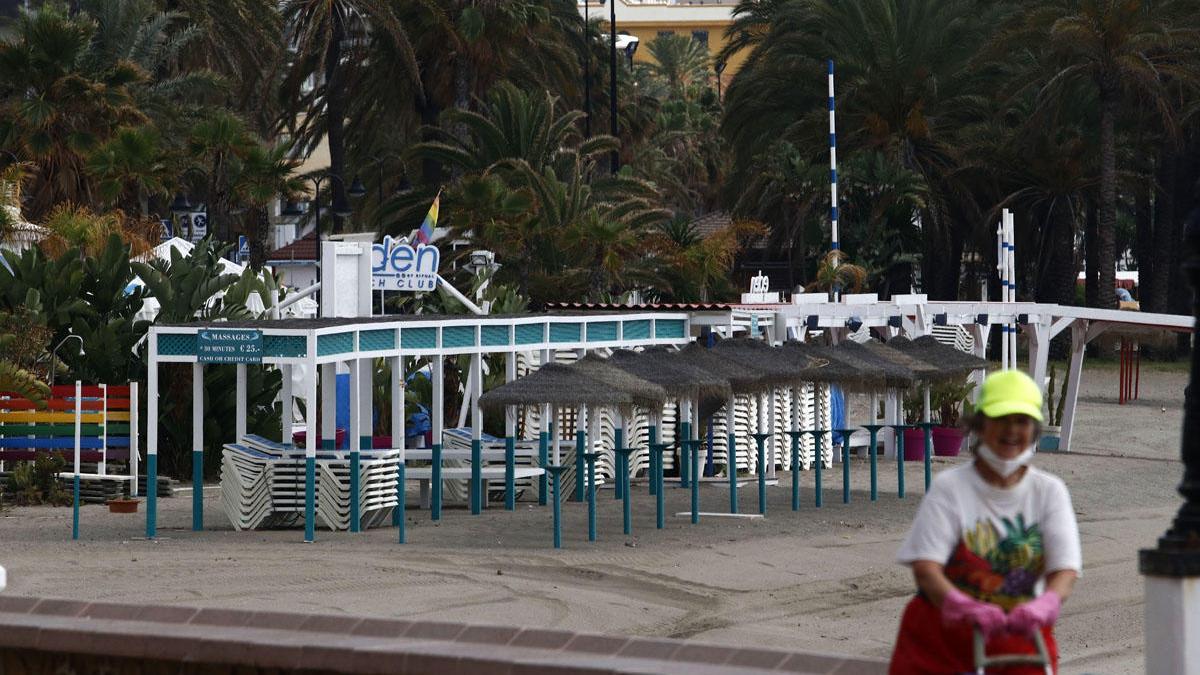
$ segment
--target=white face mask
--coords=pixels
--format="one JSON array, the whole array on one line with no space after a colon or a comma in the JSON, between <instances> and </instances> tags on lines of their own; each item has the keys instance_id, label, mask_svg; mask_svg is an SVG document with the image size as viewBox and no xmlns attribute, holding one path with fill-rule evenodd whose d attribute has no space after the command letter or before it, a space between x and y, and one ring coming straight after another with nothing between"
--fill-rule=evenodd
<instances>
[{"instance_id":1,"label":"white face mask","mask_svg":"<svg viewBox=\"0 0 1200 675\"><path fill-rule=\"evenodd\" d=\"M1000 458L988 445L980 444L977 449L977 454L995 471L1003 477L1007 478L1024 466L1030 463L1036 451L1036 446L1032 445L1013 459Z\"/></svg>"}]
</instances>

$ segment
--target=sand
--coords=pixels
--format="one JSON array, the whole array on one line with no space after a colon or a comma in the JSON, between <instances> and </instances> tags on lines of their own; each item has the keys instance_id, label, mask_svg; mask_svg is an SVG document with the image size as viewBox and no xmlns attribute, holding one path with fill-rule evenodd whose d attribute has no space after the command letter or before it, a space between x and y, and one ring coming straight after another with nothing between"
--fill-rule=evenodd
<instances>
[{"instance_id":1,"label":"sand","mask_svg":"<svg viewBox=\"0 0 1200 675\"><path fill-rule=\"evenodd\" d=\"M685 518L668 517L666 530L655 531L653 502L643 487L635 488L633 536L621 535L621 509L610 491L601 491L599 541L587 543L585 505L565 504L564 549L552 550L550 508L523 503L511 514L496 504L475 518L462 508L448 508L440 524L431 523L427 512L409 509L407 545L397 545L393 528L355 534L318 531L317 543L303 544L300 530L233 532L220 510L216 488L206 489L206 533L190 532L190 495L160 501L159 540L143 541L144 516L114 515L95 505L83 508L81 541L70 542L70 509L11 508L0 514L0 564L8 568L9 593L119 601L344 613L561 628L582 631L687 638L720 643L888 657L902 608L915 590L908 571L891 561L924 492L920 462L907 465L908 498L897 499L895 464L880 462L880 500L869 502L866 461L852 462L852 504L841 504L841 468L825 472L824 508L814 508L812 472L802 475L802 510L791 512L788 474L780 473L780 487L770 488L767 519L706 518L693 527ZM1142 371L1140 401L1117 406L1117 369L1103 364L1088 369L1081 400L1074 454L1039 454L1038 465L1064 478L1071 490L1083 537L1085 571L1057 626L1064 672L1141 673L1143 581L1137 571L1137 549L1152 546L1178 508L1179 446L1185 373L1181 370ZM726 511L729 497L724 488L704 486L702 510ZM668 514L688 509L688 491L673 488L668 495ZM757 510L757 490L751 483L740 491L743 513ZM935 471L966 460L938 459Z\"/></svg>"}]
</instances>

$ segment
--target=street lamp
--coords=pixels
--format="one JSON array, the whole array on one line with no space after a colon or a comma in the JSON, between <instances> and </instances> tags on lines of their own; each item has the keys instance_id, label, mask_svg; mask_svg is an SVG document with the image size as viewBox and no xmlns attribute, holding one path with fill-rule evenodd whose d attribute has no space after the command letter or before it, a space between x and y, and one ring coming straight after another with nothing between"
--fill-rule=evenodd
<instances>
[{"instance_id":1,"label":"street lamp","mask_svg":"<svg viewBox=\"0 0 1200 675\"><path fill-rule=\"evenodd\" d=\"M55 367L57 359L57 354L59 349L66 344L69 340L74 339L79 342L79 350L78 355L83 356L86 354L83 340L78 334L70 333L59 342L52 350L51 354L48 377L50 386L54 386Z\"/></svg>"},{"instance_id":2,"label":"street lamp","mask_svg":"<svg viewBox=\"0 0 1200 675\"><path fill-rule=\"evenodd\" d=\"M367 193L366 188L356 176L350 187L346 189L344 181L339 175L331 173L319 174L321 175L301 177L301 180L307 180L312 182L314 186L315 233L317 248L317 256L316 267L318 284L322 281L321 264L321 212L320 201L322 184L326 181L334 181L345 189L348 195L355 198L363 196ZM340 217L346 217L351 215L352 211L347 204L335 204L331 205L334 215Z\"/></svg>"},{"instance_id":3,"label":"street lamp","mask_svg":"<svg viewBox=\"0 0 1200 675\"><path fill-rule=\"evenodd\" d=\"M611 135L615 138L619 138L619 132L617 110L617 47L616 0L609 0L610 10L610 111ZM610 171L614 175L619 171L619 150L613 149L610 156Z\"/></svg>"},{"instance_id":4,"label":"street lamp","mask_svg":"<svg viewBox=\"0 0 1200 675\"><path fill-rule=\"evenodd\" d=\"M1142 549L1139 553L1139 570L1146 578L1146 656L1147 672L1183 672L1174 668L1187 665L1188 635L1195 635L1197 628L1194 622L1200 599L1195 589L1200 573L1200 350L1193 344L1189 382L1184 393L1184 416L1181 455L1184 471L1178 491L1185 499L1172 524L1153 549ZM1200 202L1184 226L1184 271L1188 274L1194 291L1193 314L1200 320ZM1193 338L1198 334L1193 326Z\"/></svg>"},{"instance_id":5,"label":"street lamp","mask_svg":"<svg viewBox=\"0 0 1200 675\"><path fill-rule=\"evenodd\" d=\"M591 72L590 68L591 44L589 29L589 0L585 0L585 8L583 20L584 56L585 56L584 69L584 80L585 90L584 94L585 112L585 140L591 138L591 119L592 115L591 98Z\"/></svg>"},{"instance_id":6,"label":"street lamp","mask_svg":"<svg viewBox=\"0 0 1200 675\"><path fill-rule=\"evenodd\" d=\"M719 60L715 62L714 67L716 75L718 102L722 101L722 96L721 92L722 86L722 75L727 65L725 61Z\"/></svg>"}]
</instances>

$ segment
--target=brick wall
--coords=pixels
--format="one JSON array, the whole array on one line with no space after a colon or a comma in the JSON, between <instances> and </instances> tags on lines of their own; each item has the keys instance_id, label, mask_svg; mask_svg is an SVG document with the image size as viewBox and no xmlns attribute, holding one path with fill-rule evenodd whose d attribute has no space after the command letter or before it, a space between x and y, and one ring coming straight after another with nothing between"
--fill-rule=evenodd
<instances>
[{"instance_id":1,"label":"brick wall","mask_svg":"<svg viewBox=\"0 0 1200 675\"><path fill-rule=\"evenodd\" d=\"M673 673L693 675L730 675L734 673L821 673L847 675L886 673L884 662L839 656L714 646L695 641L621 637L551 630L347 616L87 602L0 595L0 672L209 673L310 672L351 673L400 673L406 675L593 675L627 673Z\"/></svg>"}]
</instances>

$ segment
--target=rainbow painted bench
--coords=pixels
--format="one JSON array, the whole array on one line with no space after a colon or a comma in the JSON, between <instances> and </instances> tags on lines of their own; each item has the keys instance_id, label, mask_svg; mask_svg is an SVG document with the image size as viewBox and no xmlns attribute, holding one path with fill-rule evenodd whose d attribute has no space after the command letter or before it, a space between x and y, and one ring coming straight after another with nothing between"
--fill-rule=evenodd
<instances>
[{"instance_id":1,"label":"rainbow painted bench","mask_svg":"<svg viewBox=\"0 0 1200 675\"><path fill-rule=\"evenodd\" d=\"M105 384L82 386L77 400L75 384L51 387L51 396L41 408L28 399L9 393L0 393L0 467L7 461L30 461L45 453L61 455L70 462L75 459L77 430L78 436L79 462L96 464L96 473L79 473L81 479L130 481L130 495L137 495L138 443L137 386L135 382L124 385L109 385ZM109 462L124 462L128 473L120 474L109 473ZM74 477L76 471L59 474L63 477Z\"/></svg>"}]
</instances>

